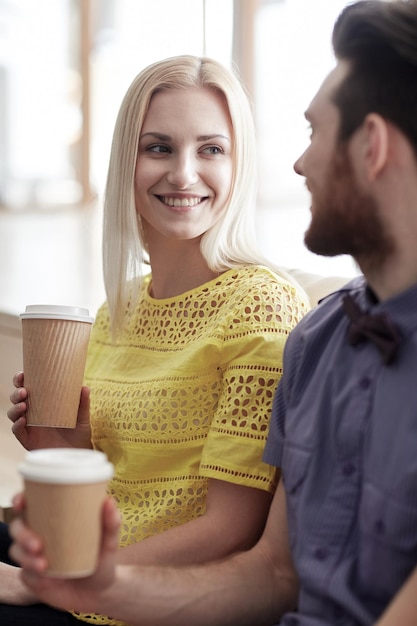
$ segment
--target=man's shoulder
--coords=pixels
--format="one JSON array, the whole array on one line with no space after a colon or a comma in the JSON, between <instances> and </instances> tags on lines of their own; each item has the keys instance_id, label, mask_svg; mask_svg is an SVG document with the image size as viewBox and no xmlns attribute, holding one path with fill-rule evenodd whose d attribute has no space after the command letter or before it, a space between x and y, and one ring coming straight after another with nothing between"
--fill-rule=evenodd
<instances>
[{"instance_id":1,"label":"man's shoulder","mask_svg":"<svg viewBox=\"0 0 417 626\"><path fill-rule=\"evenodd\" d=\"M322 298L317 305L304 316L292 331L288 340L288 353L300 341L314 349L327 343L333 334L339 332L340 326L346 318L342 304L343 296L346 294L360 293L366 289L366 282L363 276L357 276L349 281L342 287Z\"/></svg>"}]
</instances>

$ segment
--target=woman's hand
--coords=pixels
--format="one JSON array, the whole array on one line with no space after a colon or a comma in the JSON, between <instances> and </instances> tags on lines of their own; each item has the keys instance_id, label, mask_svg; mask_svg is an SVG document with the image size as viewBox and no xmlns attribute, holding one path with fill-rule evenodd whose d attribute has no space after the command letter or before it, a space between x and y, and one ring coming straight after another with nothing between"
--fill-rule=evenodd
<instances>
[{"instance_id":1,"label":"woman's hand","mask_svg":"<svg viewBox=\"0 0 417 626\"><path fill-rule=\"evenodd\" d=\"M120 515L115 503L111 498L107 498L102 508L102 536L101 545L97 568L94 574L88 577L77 579L65 579L48 577L45 573L48 565L41 539L25 523L19 516L10 523L10 532L13 542L9 552L12 559L21 566L21 578L30 591L38 600L64 610L77 610L83 612L100 612L100 594L108 588L114 581L116 556L119 540ZM23 494L19 494L14 499L13 503L15 512L19 514L24 511L25 503Z\"/></svg>"},{"instance_id":2,"label":"woman's hand","mask_svg":"<svg viewBox=\"0 0 417 626\"><path fill-rule=\"evenodd\" d=\"M77 422L75 429L44 427L33 427L27 426L26 413L26 407L27 391L24 387L24 376L22 371L14 375L13 382L15 389L10 396L10 400L12 404L7 413L8 417L12 423L12 432L24 448L28 450L32 450L41 448L58 447L91 448L91 431L89 421L89 387L83 387L81 391Z\"/></svg>"}]
</instances>

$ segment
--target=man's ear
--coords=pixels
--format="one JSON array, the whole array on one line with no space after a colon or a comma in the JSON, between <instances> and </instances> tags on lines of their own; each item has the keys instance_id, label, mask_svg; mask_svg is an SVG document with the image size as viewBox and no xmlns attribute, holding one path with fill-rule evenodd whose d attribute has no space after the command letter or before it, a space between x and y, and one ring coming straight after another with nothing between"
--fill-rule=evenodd
<instances>
[{"instance_id":1,"label":"man's ear","mask_svg":"<svg viewBox=\"0 0 417 626\"><path fill-rule=\"evenodd\" d=\"M370 181L374 181L384 168L387 162L389 150L389 131L387 122L383 117L375 113L370 113L365 118L363 123L365 150L365 164L367 177Z\"/></svg>"}]
</instances>

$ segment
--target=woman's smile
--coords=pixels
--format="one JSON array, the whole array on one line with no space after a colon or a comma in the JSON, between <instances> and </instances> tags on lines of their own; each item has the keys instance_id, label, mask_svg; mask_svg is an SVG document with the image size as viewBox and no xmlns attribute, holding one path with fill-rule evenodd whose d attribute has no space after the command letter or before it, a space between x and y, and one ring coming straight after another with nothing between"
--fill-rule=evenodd
<instances>
[{"instance_id":1,"label":"woman's smile","mask_svg":"<svg viewBox=\"0 0 417 626\"><path fill-rule=\"evenodd\" d=\"M157 195L156 197L164 204L171 207L180 208L191 208L201 203L206 198L202 197L185 197L163 196Z\"/></svg>"}]
</instances>

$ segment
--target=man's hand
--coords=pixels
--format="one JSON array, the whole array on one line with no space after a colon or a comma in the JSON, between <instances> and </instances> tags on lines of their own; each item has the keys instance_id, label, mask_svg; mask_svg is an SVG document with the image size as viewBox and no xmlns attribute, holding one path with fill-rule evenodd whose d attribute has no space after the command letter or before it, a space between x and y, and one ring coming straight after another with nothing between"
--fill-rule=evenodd
<instances>
[{"instance_id":1,"label":"man's hand","mask_svg":"<svg viewBox=\"0 0 417 626\"><path fill-rule=\"evenodd\" d=\"M64 610L75 610L83 612L100 612L100 595L113 583L115 576L115 567L119 536L120 516L114 501L109 497L103 505L102 518L102 538L98 564L94 574L85 578L75 579L64 579L48 577L45 573L48 566L41 539L19 517L10 524L10 532L13 542L10 552L10 557L21 566L21 579L38 600ZM14 500L14 507L16 512L22 512L25 505L23 495L17 495Z\"/></svg>"}]
</instances>

